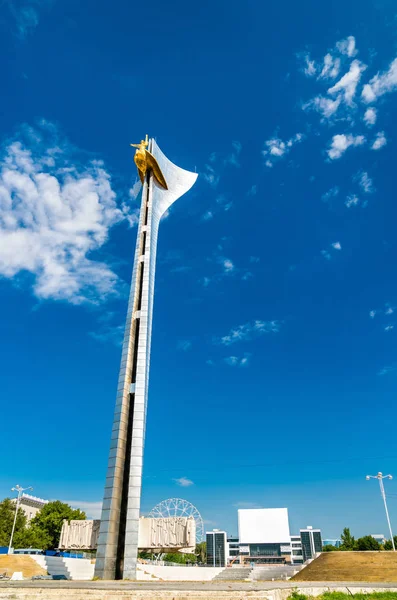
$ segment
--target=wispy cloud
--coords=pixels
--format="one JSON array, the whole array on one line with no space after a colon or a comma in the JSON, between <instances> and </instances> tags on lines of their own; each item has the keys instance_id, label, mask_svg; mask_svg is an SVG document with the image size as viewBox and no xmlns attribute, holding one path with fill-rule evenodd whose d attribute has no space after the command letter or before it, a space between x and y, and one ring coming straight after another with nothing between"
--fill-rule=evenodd
<instances>
[{"instance_id":1,"label":"wispy cloud","mask_svg":"<svg viewBox=\"0 0 397 600\"><path fill-rule=\"evenodd\" d=\"M30 272L34 277L33 292L39 299L65 300L74 304L85 302L98 303L117 293L118 277L106 264L92 258L92 253L100 249L108 241L110 228L126 218L125 213L118 208L110 177L101 161L84 159L84 154L62 139L55 125L42 120L38 128L22 127L15 139L9 141L0 160L0 235L2 242L0 249L0 275L11 279L23 272Z\"/></svg>"},{"instance_id":2,"label":"wispy cloud","mask_svg":"<svg viewBox=\"0 0 397 600\"><path fill-rule=\"evenodd\" d=\"M387 142L384 132L378 132L376 135L375 139L371 147L372 150L378 150L385 146Z\"/></svg>"},{"instance_id":3,"label":"wispy cloud","mask_svg":"<svg viewBox=\"0 0 397 600\"><path fill-rule=\"evenodd\" d=\"M85 512L88 519L100 519L101 515L102 507L102 501L97 501L75 500L63 500L63 502L71 506L72 508L79 509Z\"/></svg>"},{"instance_id":4,"label":"wispy cloud","mask_svg":"<svg viewBox=\"0 0 397 600\"><path fill-rule=\"evenodd\" d=\"M2 5L6 9L8 9L8 13L13 23L10 29L21 40L23 40L35 30L39 23L40 10L48 7L52 4L52 0L5 0Z\"/></svg>"},{"instance_id":5,"label":"wispy cloud","mask_svg":"<svg viewBox=\"0 0 397 600\"><path fill-rule=\"evenodd\" d=\"M331 250L321 250L321 253L323 257L327 260L331 260L332 256L331 251L332 253L332 250L340 251L342 248L342 246L340 242L338 241L330 244L330 249L333 249Z\"/></svg>"},{"instance_id":6,"label":"wispy cloud","mask_svg":"<svg viewBox=\"0 0 397 600\"><path fill-rule=\"evenodd\" d=\"M340 190L338 186L335 186L322 195L321 199L325 202L329 202L332 198L334 198L339 195Z\"/></svg>"},{"instance_id":7,"label":"wispy cloud","mask_svg":"<svg viewBox=\"0 0 397 600\"><path fill-rule=\"evenodd\" d=\"M238 141L233 141L232 144L232 152L225 158L224 163L227 165L235 166L236 167L240 167L239 157L242 149L242 144Z\"/></svg>"},{"instance_id":8,"label":"wispy cloud","mask_svg":"<svg viewBox=\"0 0 397 600\"><path fill-rule=\"evenodd\" d=\"M379 97L387 93L395 91L397 88L397 57L391 63L387 71L383 72L382 74L378 73L363 87L362 94L363 101L367 103L375 102Z\"/></svg>"},{"instance_id":9,"label":"wispy cloud","mask_svg":"<svg viewBox=\"0 0 397 600\"><path fill-rule=\"evenodd\" d=\"M377 374L380 376L388 375L393 373L396 372L396 366L385 366L379 370Z\"/></svg>"},{"instance_id":10,"label":"wispy cloud","mask_svg":"<svg viewBox=\"0 0 397 600\"><path fill-rule=\"evenodd\" d=\"M339 159L343 154L349 147L359 146L365 143L365 137L361 135L354 136L353 134L338 134L333 136L332 141L329 148L327 152L328 155L331 160Z\"/></svg>"},{"instance_id":11,"label":"wispy cloud","mask_svg":"<svg viewBox=\"0 0 397 600\"><path fill-rule=\"evenodd\" d=\"M297 133L291 138L284 142L280 137L274 137L266 141L265 142L265 150L262 151L262 155L267 158L265 165L269 167L272 167L275 160L278 160L287 154L294 145L302 141L304 137L302 133Z\"/></svg>"},{"instance_id":12,"label":"wispy cloud","mask_svg":"<svg viewBox=\"0 0 397 600\"><path fill-rule=\"evenodd\" d=\"M207 210L202 216L202 220L204 221L208 221L212 219L213 219L213 212L211 210Z\"/></svg>"},{"instance_id":13,"label":"wispy cloud","mask_svg":"<svg viewBox=\"0 0 397 600\"><path fill-rule=\"evenodd\" d=\"M357 206L360 202L360 200L358 196L354 194L350 194L352 195L347 196L345 203L345 204L347 208L351 208Z\"/></svg>"},{"instance_id":14,"label":"wispy cloud","mask_svg":"<svg viewBox=\"0 0 397 600\"><path fill-rule=\"evenodd\" d=\"M242 357L232 356L231 356L224 358L224 362L229 366L244 367L248 366L250 359L251 355L247 353L245 353Z\"/></svg>"},{"instance_id":15,"label":"wispy cloud","mask_svg":"<svg viewBox=\"0 0 397 600\"><path fill-rule=\"evenodd\" d=\"M346 54L349 58L354 56L359 52L356 48L356 42L354 36L349 36L345 39L341 40L340 41L336 43L336 47L341 54Z\"/></svg>"},{"instance_id":16,"label":"wispy cloud","mask_svg":"<svg viewBox=\"0 0 397 600\"><path fill-rule=\"evenodd\" d=\"M254 502L245 501L241 501L233 504L233 508L234 507L238 509L252 509L261 508L261 505L258 504Z\"/></svg>"},{"instance_id":17,"label":"wispy cloud","mask_svg":"<svg viewBox=\"0 0 397 600\"><path fill-rule=\"evenodd\" d=\"M177 344L177 349L185 352L191 349L192 345L192 342L188 340L180 340Z\"/></svg>"},{"instance_id":18,"label":"wispy cloud","mask_svg":"<svg viewBox=\"0 0 397 600\"><path fill-rule=\"evenodd\" d=\"M220 339L220 343L226 346L232 345L237 342L252 340L253 339L269 333L275 333L279 332L282 323L278 320L268 321L257 320L255 321L249 322L231 329L229 333Z\"/></svg>"},{"instance_id":19,"label":"wispy cloud","mask_svg":"<svg viewBox=\"0 0 397 600\"><path fill-rule=\"evenodd\" d=\"M178 478L174 478L173 480L178 486L183 487L189 487L195 484L194 483L194 482L186 477L182 477Z\"/></svg>"},{"instance_id":20,"label":"wispy cloud","mask_svg":"<svg viewBox=\"0 0 397 600\"><path fill-rule=\"evenodd\" d=\"M353 177L353 181L357 182L361 189L364 193L372 193L374 192L374 188L373 181L366 171L360 171Z\"/></svg>"},{"instance_id":21,"label":"wispy cloud","mask_svg":"<svg viewBox=\"0 0 397 600\"><path fill-rule=\"evenodd\" d=\"M335 85L328 89L328 93L332 95L341 92L342 97L347 105L351 106L356 92L357 86L361 78L362 73L366 69L366 65L355 59L351 64L349 70Z\"/></svg>"},{"instance_id":22,"label":"wispy cloud","mask_svg":"<svg viewBox=\"0 0 397 600\"><path fill-rule=\"evenodd\" d=\"M203 179L213 188L216 188L219 182L220 178L220 177L212 166L208 164L206 164L204 168L204 172L202 174Z\"/></svg>"}]
</instances>

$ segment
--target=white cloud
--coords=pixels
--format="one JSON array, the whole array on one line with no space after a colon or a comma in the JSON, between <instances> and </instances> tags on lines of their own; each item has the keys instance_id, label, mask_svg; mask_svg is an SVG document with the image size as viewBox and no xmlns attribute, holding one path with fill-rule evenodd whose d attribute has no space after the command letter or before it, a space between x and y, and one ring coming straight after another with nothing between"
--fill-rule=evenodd
<instances>
[{"instance_id":1,"label":"white cloud","mask_svg":"<svg viewBox=\"0 0 397 600\"><path fill-rule=\"evenodd\" d=\"M279 138L275 137L270 139L265 142L265 150L262 151L263 156L268 157L265 163L267 167L272 167L273 165L272 159L279 159L289 152L292 146L302 141L304 137L302 133L297 133L291 138L285 142Z\"/></svg>"},{"instance_id":2,"label":"white cloud","mask_svg":"<svg viewBox=\"0 0 397 600\"><path fill-rule=\"evenodd\" d=\"M325 55L323 63L323 67L320 74L318 78L320 79L325 78L334 79L338 76L340 69L340 59L334 57L329 53Z\"/></svg>"},{"instance_id":3,"label":"white cloud","mask_svg":"<svg viewBox=\"0 0 397 600\"><path fill-rule=\"evenodd\" d=\"M213 212L209 210L207 212L202 215L202 220L205 221L211 220L213 217Z\"/></svg>"},{"instance_id":4,"label":"white cloud","mask_svg":"<svg viewBox=\"0 0 397 600\"><path fill-rule=\"evenodd\" d=\"M247 193L247 196L255 196L257 193L258 188L257 185L252 185L250 189Z\"/></svg>"},{"instance_id":5,"label":"white cloud","mask_svg":"<svg viewBox=\"0 0 397 600\"><path fill-rule=\"evenodd\" d=\"M388 315L393 314L394 312L394 308L389 306L385 311L385 314Z\"/></svg>"},{"instance_id":6,"label":"white cloud","mask_svg":"<svg viewBox=\"0 0 397 600\"><path fill-rule=\"evenodd\" d=\"M375 108L371 107L370 107L365 111L364 116L364 121L367 126L371 126L375 124L377 117L377 112Z\"/></svg>"},{"instance_id":7,"label":"white cloud","mask_svg":"<svg viewBox=\"0 0 397 600\"><path fill-rule=\"evenodd\" d=\"M339 194L339 190L340 191L338 186L335 186L322 195L321 199L325 202L329 202L330 199L335 197Z\"/></svg>"},{"instance_id":8,"label":"white cloud","mask_svg":"<svg viewBox=\"0 0 397 600\"><path fill-rule=\"evenodd\" d=\"M101 161L93 160L82 162L80 152L61 139L55 126L43 120L38 128L23 127L17 136L18 141L9 141L0 162L0 275L11 279L20 274L29 273L34 277L33 290L36 297L43 299L64 300L77 304L87 301L97 303L116 293L118 278L106 264L92 258L92 253L101 249L108 239L110 228L128 216L129 207L125 205L122 212L117 206L115 194L111 186L110 178Z\"/></svg>"},{"instance_id":9,"label":"white cloud","mask_svg":"<svg viewBox=\"0 0 397 600\"><path fill-rule=\"evenodd\" d=\"M10 14L14 22L15 26L14 34L22 40L35 30L39 23L39 10L51 4L51 0L21 0L17 2L16 0L10 0L2 3L3 8L8 9Z\"/></svg>"},{"instance_id":10,"label":"white cloud","mask_svg":"<svg viewBox=\"0 0 397 600\"><path fill-rule=\"evenodd\" d=\"M219 182L220 178L213 167L211 165L207 164L205 166L205 170L202 174L203 179L213 188L216 188Z\"/></svg>"},{"instance_id":11,"label":"white cloud","mask_svg":"<svg viewBox=\"0 0 397 600\"><path fill-rule=\"evenodd\" d=\"M192 480L191 480L185 477L181 477L179 478L174 478L173 480L178 486L185 487L189 487L195 484L194 483Z\"/></svg>"},{"instance_id":12,"label":"white cloud","mask_svg":"<svg viewBox=\"0 0 397 600\"><path fill-rule=\"evenodd\" d=\"M242 341L247 341L271 332L276 333L280 331L281 322L276 320L270 321L257 320L239 326L231 330L227 335L222 337L220 341L221 344L228 346L234 343Z\"/></svg>"},{"instance_id":13,"label":"white cloud","mask_svg":"<svg viewBox=\"0 0 397 600\"><path fill-rule=\"evenodd\" d=\"M390 324L386 326L385 325L384 329L387 333L387 331L392 331L390 330L394 329L394 325Z\"/></svg>"},{"instance_id":14,"label":"white cloud","mask_svg":"<svg viewBox=\"0 0 397 600\"><path fill-rule=\"evenodd\" d=\"M373 102L379 97L386 93L394 91L397 87L397 58L391 62L388 70L384 73L375 75L368 84L364 85L362 95L364 102L369 103Z\"/></svg>"},{"instance_id":15,"label":"white cloud","mask_svg":"<svg viewBox=\"0 0 397 600\"><path fill-rule=\"evenodd\" d=\"M311 109L316 111L321 114L324 118L328 119L336 113L341 103L342 98L340 94L335 100L321 96L316 97L302 106L303 110Z\"/></svg>"},{"instance_id":16,"label":"white cloud","mask_svg":"<svg viewBox=\"0 0 397 600\"><path fill-rule=\"evenodd\" d=\"M374 141L371 147L372 150L378 150L385 146L387 142L384 132L378 132Z\"/></svg>"},{"instance_id":17,"label":"white cloud","mask_svg":"<svg viewBox=\"0 0 397 600\"><path fill-rule=\"evenodd\" d=\"M315 75L316 73L316 69L315 62L314 60L310 60L310 54L306 53L308 54L304 55L304 59L305 65L303 70L306 75L306 76L311 77Z\"/></svg>"},{"instance_id":18,"label":"white cloud","mask_svg":"<svg viewBox=\"0 0 397 600\"><path fill-rule=\"evenodd\" d=\"M336 43L336 47L341 54L345 54L349 57L354 57L357 53L356 44L354 36L349 36L345 39L341 40L340 41Z\"/></svg>"},{"instance_id":19,"label":"white cloud","mask_svg":"<svg viewBox=\"0 0 397 600\"><path fill-rule=\"evenodd\" d=\"M359 197L353 194L346 198L345 205L349 208L354 207L352 206L357 206L359 202Z\"/></svg>"},{"instance_id":20,"label":"white cloud","mask_svg":"<svg viewBox=\"0 0 397 600\"><path fill-rule=\"evenodd\" d=\"M192 346L192 342L188 340L182 340L177 343L177 349L182 351L186 351L190 349Z\"/></svg>"},{"instance_id":21,"label":"white cloud","mask_svg":"<svg viewBox=\"0 0 397 600\"><path fill-rule=\"evenodd\" d=\"M374 190L373 181L369 176L367 172L361 171L360 170L353 178L354 181L358 182L359 185L363 192L368 193L373 193Z\"/></svg>"},{"instance_id":22,"label":"white cloud","mask_svg":"<svg viewBox=\"0 0 397 600\"><path fill-rule=\"evenodd\" d=\"M233 149L230 155L227 156L224 161L225 164L230 165L237 167L240 167L239 156L241 152L242 148L242 144L238 141L233 141L232 143L232 147Z\"/></svg>"},{"instance_id":23,"label":"white cloud","mask_svg":"<svg viewBox=\"0 0 397 600\"><path fill-rule=\"evenodd\" d=\"M370 318L374 318L376 316L376 312L378 311L374 310L371 310L369 313Z\"/></svg>"},{"instance_id":24,"label":"white cloud","mask_svg":"<svg viewBox=\"0 0 397 600\"><path fill-rule=\"evenodd\" d=\"M345 151L351 146L357 146L362 145L365 141L365 137L361 135L355 136L351 134L338 134L333 136L332 140L331 145L327 152L330 159L332 160L340 158Z\"/></svg>"},{"instance_id":25,"label":"white cloud","mask_svg":"<svg viewBox=\"0 0 397 600\"><path fill-rule=\"evenodd\" d=\"M341 250L342 248L342 247L340 243L341 242L335 242L330 245L336 250Z\"/></svg>"},{"instance_id":26,"label":"white cloud","mask_svg":"<svg viewBox=\"0 0 397 600\"><path fill-rule=\"evenodd\" d=\"M222 262L225 272L229 272L233 271L235 267L234 266L233 262L229 259L224 259Z\"/></svg>"},{"instance_id":27,"label":"white cloud","mask_svg":"<svg viewBox=\"0 0 397 600\"><path fill-rule=\"evenodd\" d=\"M328 251L324 250L322 250L321 253L323 257L327 260L331 260L331 255Z\"/></svg>"},{"instance_id":28,"label":"white cloud","mask_svg":"<svg viewBox=\"0 0 397 600\"><path fill-rule=\"evenodd\" d=\"M392 373L396 371L396 367L394 366L388 366L384 367L378 371L378 375L381 376L387 375Z\"/></svg>"},{"instance_id":29,"label":"white cloud","mask_svg":"<svg viewBox=\"0 0 397 600\"><path fill-rule=\"evenodd\" d=\"M342 92L345 102L350 106L352 105L357 86L360 80L362 72L368 67L356 59L351 64L349 70L335 85L328 89L328 94L334 94L338 92Z\"/></svg>"},{"instance_id":30,"label":"white cloud","mask_svg":"<svg viewBox=\"0 0 397 600\"><path fill-rule=\"evenodd\" d=\"M63 502L69 505L75 509L79 509L85 512L88 519L100 519L101 515L102 507L102 501L91 501L93 502L82 500L63 500Z\"/></svg>"},{"instance_id":31,"label":"white cloud","mask_svg":"<svg viewBox=\"0 0 397 600\"><path fill-rule=\"evenodd\" d=\"M250 358L250 354L246 354L242 357L240 357L232 356L224 358L224 362L230 366L232 366L243 367L248 366Z\"/></svg>"}]
</instances>

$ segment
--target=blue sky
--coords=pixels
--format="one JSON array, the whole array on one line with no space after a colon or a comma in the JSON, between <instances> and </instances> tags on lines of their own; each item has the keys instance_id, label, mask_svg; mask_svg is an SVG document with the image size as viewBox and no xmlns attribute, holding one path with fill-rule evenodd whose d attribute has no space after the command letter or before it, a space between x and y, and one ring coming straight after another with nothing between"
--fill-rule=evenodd
<instances>
[{"instance_id":1,"label":"blue sky","mask_svg":"<svg viewBox=\"0 0 397 600\"><path fill-rule=\"evenodd\" d=\"M288 507L293 532L309 524L321 528L326 536L337 536L345 525L356 535L387 531L377 483L364 481L366 473L396 472L397 325L395 163L397 144L397 15L394 2L279 2L156 2L148 3L60 0L7 0L0 5L2 73L2 109L0 113L0 255L2 448L0 494L3 498L14 484L32 485L37 496L63 499L87 508L88 515L97 516L102 496L139 205L131 144L147 134L154 136L167 156L181 167L199 172L196 187L174 205L160 229L142 510L146 512L166 497L185 497L199 508L209 529L216 525L236 533L238 507ZM391 517L397 529L397 483L387 482Z\"/></svg>"}]
</instances>

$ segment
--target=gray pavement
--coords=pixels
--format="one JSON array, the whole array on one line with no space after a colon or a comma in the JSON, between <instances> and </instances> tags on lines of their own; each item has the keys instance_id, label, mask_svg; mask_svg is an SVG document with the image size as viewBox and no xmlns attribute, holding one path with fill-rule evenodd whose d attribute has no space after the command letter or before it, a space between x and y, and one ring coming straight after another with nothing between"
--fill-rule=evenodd
<instances>
[{"instance_id":1,"label":"gray pavement","mask_svg":"<svg viewBox=\"0 0 397 600\"><path fill-rule=\"evenodd\" d=\"M345 587L350 589L367 587L372 589L383 588L397 590L397 582L382 583L378 582L294 582L290 581L284 582L278 581L238 582L222 581L196 582L166 581L162 582L140 581L0 581L0 591L5 588L27 588L56 589L107 590L142 590L163 591L222 591L226 592L241 591L255 591L279 589L290 589L295 587L304 588L325 588L332 589Z\"/></svg>"}]
</instances>

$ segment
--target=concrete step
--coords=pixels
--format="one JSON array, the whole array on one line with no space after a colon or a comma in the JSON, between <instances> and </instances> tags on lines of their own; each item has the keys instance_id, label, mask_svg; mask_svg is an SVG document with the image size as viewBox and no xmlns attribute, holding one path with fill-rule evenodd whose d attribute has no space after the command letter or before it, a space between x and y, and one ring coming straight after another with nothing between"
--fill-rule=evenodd
<instances>
[{"instance_id":1,"label":"concrete step","mask_svg":"<svg viewBox=\"0 0 397 600\"><path fill-rule=\"evenodd\" d=\"M249 579L252 568L238 567L235 568L231 567L227 567L217 575L214 579L214 581L219 580L229 580L231 581L236 580L240 580Z\"/></svg>"}]
</instances>

